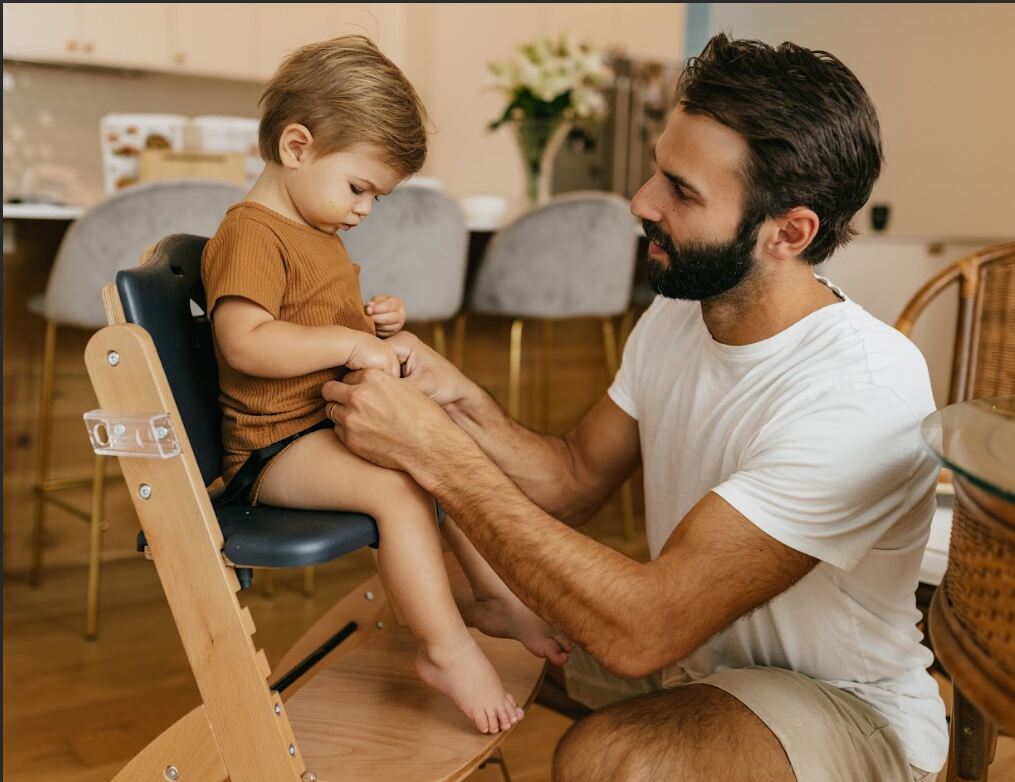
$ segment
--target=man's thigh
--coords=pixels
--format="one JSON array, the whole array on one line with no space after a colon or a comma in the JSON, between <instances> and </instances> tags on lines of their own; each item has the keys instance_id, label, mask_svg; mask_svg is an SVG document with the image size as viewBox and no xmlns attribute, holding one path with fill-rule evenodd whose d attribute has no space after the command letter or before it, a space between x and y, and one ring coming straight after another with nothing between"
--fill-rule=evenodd
<instances>
[{"instance_id":1,"label":"man's thigh","mask_svg":"<svg viewBox=\"0 0 1015 782\"><path fill-rule=\"evenodd\" d=\"M597 664L581 652L567 683L608 705L577 725L561 741L555 766L555 779L566 782L572 779L636 781L652 779L690 780L718 778L733 780L863 781L908 782L916 777L893 730L873 708L842 690L791 671L760 667L730 670L673 689L659 688L656 681L622 682L626 689L656 686L657 691L624 700L610 699L604 694L611 685L611 674L595 670ZM680 678L672 673L664 678L676 683Z\"/></svg>"},{"instance_id":2,"label":"man's thigh","mask_svg":"<svg viewBox=\"0 0 1015 782\"><path fill-rule=\"evenodd\" d=\"M795 778L791 765L778 739L766 725L736 698L717 688L695 684L637 696L603 708L575 724L559 743L554 761L553 779L557 782L655 782L662 780L722 780L730 782L793 782Z\"/></svg>"}]
</instances>

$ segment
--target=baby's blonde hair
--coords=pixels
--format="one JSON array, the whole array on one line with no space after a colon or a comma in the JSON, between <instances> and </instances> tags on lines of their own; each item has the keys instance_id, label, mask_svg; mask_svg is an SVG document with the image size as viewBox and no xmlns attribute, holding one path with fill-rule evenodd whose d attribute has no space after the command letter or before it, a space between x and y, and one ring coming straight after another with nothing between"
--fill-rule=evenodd
<instances>
[{"instance_id":1,"label":"baby's blonde hair","mask_svg":"<svg viewBox=\"0 0 1015 782\"><path fill-rule=\"evenodd\" d=\"M315 155L322 156L349 149L358 144L371 144L382 150L384 162L405 177L420 171L426 156L425 109L416 91L402 72L366 36L350 35L310 44L294 51L285 59L267 85L260 99L259 152L266 162L280 164L279 143L284 128L293 123L305 125L313 135Z\"/></svg>"}]
</instances>

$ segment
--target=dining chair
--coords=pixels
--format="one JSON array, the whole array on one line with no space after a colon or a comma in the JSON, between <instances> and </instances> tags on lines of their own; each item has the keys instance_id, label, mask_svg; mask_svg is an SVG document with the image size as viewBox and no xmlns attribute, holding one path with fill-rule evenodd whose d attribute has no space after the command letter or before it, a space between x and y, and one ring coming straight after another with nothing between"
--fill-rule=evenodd
<instances>
[{"instance_id":1,"label":"dining chair","mask_svg":"<svg viewBox=\"0 0 1015 782\"><path fill-rule=\"evenodd\" d=\"M463 213L456 202L438 190L423 186L409 185L396 188L390 195L381 198L361 225L340 236L352 260L361 266L360 283L364 302L379 294L397 295L404 300L408 318L414 323L430 325L435 348L443 355L449 354L445 324L457 317L454 347L455 364L461 365L463 319L461 313L467 264L468 233Z\"/></svg>"},{"instance_id":2,"label":"dining chair","mask_svg":"<svg viewBox=\"0 0 1015 782\"><path fill-rule=\"evenodd\" d=\"M483 255L468 302L468 311L511 318L509 369L508 411L513 418L519 418L523 331L526 320L539 320L542 328L542 411L544 427L548 418L553 321L593 317L601 321L605 364L611 380L619 367L619 348L614 320L629 313L637 246L636 222L630 213L628 201L617 194L594 191L580 191L558 196L545 205L523 214L494 236ZM633 496L629 480L621 491L625 534L629 539L634 533Z\"/></svg>"},{"instance_id":3,"label":"dining chair","mask_svg":"<svg viewBox=\"0 0 1015 782\"><path fill-rule=\"evenodd\" d=\"M992 246L965 257L948 266L925 283L905 306L894 327L910 337L918 318L937 297L953 291L959 297L948 399L948 406L972 399L1015 396L1015 241ZM997 731L959 689L955 688L951 733L948 780L984 780ZM968 544L968 530L979 509L954 488L951 473L942 471L937 493L954 496L947 574L953 569L955 559ZM966 581L976 583L981 597L991 592L992 575L1001 572L995 564L980 556L976 567L963 567L960 574L948 578L965 588ZM930 620L934 604L942 605L938 583L918 585L917 600L926 628L933 624ZM934 651L931 636L925 632L929 647ZM935 652L935 667L941 668Z\"/></svg>"},{"instance_id":4,"label":"dining chair","mask_svg":"<svg viewBox=\"0 0 1015 782\"><path fill-rule=\"evenodd\" d=\"M188 231L201 234L213 234L229 206L243 199L243 189L214 181L192 180L159 181L127 188L88 210L68 230L59 247L48 279L42 305L45 328L39 407L30 583L37 587L41 580L45 542L45 513L47 505L54 505L90 524L85 637L93 641L97 636L102 536L107 524L104 518L105 458L96 455L90 475L51 476L51 458L55 444L65 436L81 437L77 428L54 439L53 414L57 345L60 329L71 328L95 331L107 325L101 290L120 270L135 265L145 249L167 234ZM63 490L90 486L92 490L90 508L83 509L59 496Z\"/></svg>"}]
</instances>

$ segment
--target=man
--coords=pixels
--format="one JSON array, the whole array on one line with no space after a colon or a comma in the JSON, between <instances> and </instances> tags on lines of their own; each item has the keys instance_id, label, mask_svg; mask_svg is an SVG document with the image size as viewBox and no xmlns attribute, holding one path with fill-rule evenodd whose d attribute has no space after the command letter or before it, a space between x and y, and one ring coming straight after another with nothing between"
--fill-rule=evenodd
<instances>
[{"instance_id":1,"label":"man","mask_svg":"<svg viewBox=\"0 0 1015 782\"><path fill-rule=\"evenodd\" d=\"M486 393L411 336L396 337L406 382L374 372L357 373L323 389L337 433L353 452L405 471L435 496L494 569L527 605L579 644L565 670L569 695L599 709L573 727L558 746L553 772L556 780L924 780L943 766L947 744L943 705L926 667L932 656L920 645L914 591L934 505L935 468L919 441L919 423L934 407L925 363L914 345L858 307L811 269L851 237L850 220L868 199L882 161L875 109L856 77L832 56L787 44L774 48L719 35L686 68L672 116L656 146L656 172L634 197L631 210L645 224L657 298L633 331L610 392L563 438L532 433L508 418ZM570 528L593 514L642 460L645 469L646 523L651 562L637 563Z\"/></svg>"}]
</instances>

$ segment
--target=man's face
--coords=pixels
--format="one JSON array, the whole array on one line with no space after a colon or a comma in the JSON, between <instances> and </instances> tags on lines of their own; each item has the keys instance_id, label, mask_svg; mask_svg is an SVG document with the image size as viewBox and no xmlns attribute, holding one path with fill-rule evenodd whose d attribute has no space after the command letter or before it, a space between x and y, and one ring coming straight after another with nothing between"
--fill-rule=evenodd
<instances>
[{"instance_id":1,"label":"man's face","mask_svg":"<svg viewBox=\"0 0 1015 782\"><path fill-rule=\"evenodd\" d=\"M632 213L641 218L649 241L650 281L655 291L670 298L706 300L731 290L744 280L754 268L754 250L759 224L753 216L742 214L745 194L740 174L748 151L746 141L734 131L706 116L686 114L678 107L673 113L655 148L657 170L632 199Z\"/></svg>"}]
</instances>

